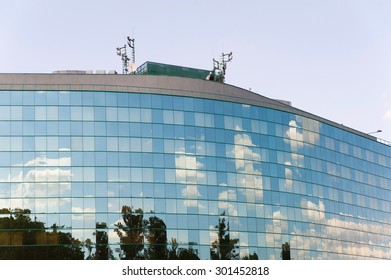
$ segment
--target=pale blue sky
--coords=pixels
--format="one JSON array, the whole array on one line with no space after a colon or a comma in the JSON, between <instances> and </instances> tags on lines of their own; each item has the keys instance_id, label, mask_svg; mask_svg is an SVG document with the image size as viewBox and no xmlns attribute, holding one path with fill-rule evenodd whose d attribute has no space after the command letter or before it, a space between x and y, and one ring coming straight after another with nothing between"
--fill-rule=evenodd
<instances>
[{"instance_id":1,"label":"pale blue sky","mask_svg":"<svg viewBox=\"0 0 391 280\"><path fill-rule=\"evenodd\" d=\"M234 53L234 60L228 64L226 83L246 88L271 98L290 100L294 106L364 132L383 130L378 137L391 141L391 1L367 0L331 0L323 1L309 0L227 1L181 0L173 1L77 0L57 1L31 0L22 1L3 1L0 5L0 72L50 72L61 69L114 70L121 72L121 62L115 51L116 47L124 44L127 34L136 38L136 61L138 66L146 60L206 69L212 68L212 57L218 58L222 51Z\"/></svg>"}]
</instances>

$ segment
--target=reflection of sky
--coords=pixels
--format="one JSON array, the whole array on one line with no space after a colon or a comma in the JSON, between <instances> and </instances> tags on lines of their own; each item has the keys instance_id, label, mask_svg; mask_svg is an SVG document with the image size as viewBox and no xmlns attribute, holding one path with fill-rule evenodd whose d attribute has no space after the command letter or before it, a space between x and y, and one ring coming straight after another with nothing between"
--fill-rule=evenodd
<instances>
[{"instance_id":1,"label":"reflection of sky","mask_svg":"<svg viewBox=\"0 0 391 280\"><path fill-rule=\"evenodd\" d=\"M249 135L244 133L238 133L234 135L234 144L232 150L227 151L227 158L233 158L235 162L236 172L236 179L231 186L238 188L237 192L244 196L246 202L251 203L262 200L263 195L262 188L262 183L261 170L256 168L254 163L261 161L261 155L253 151L254 145ZM233 213L237 214L237 210L234 210L235 206L231 203L228 202L228 207L231 211ZM227 194L221 193L222 195L227 196L227 198L231 197L235 194L232 190L230 194L228 190ZM237 201L236 195L233 201Z\"/></svg>"},{"instance_id":2,"label":"reflection of sky","mask_svg":"<svg viewBox=\"0 0 391 280\"><path fill-rule=\"evenodd\" d=\"M289 242L292 249L292 256L296 259L307 259L311 258L324 259L335 259L337 255L328 255L334 252L345 255L344 258L349 257L348 255L358 255L367 258L391 258L391 252L387 249L391 244L391 226L389 226L372 221L356 219L349 214L340 213L331 217L326 217L326 207L322 200L316 202L303 198L301 201L301 207L300 214L304 223L295 223L288 229L289 222L287 217L279 210L274 211L271 218L266 226L266 232L271 232L266 237L266 242L269 247L278 246L285 242ZM271 257L279 259L279 254ZM313 250L310 254L309 250Z\"/></svg>"},{"instance_id":3,"label":"reflection of sky","mask_svg":"<svg viewBox=\"0 0 391 280\"><path fill-rule=\"evenodd\" d=\"M205 171L201 171L204 165L199 161L197 160L197 156L193 153L193 149L188 147L192 152L187 152L186 143L177 141L175 149L176 156L175 159L175 168L176 182L181 184L185 184L187 186L181 190L181 194L184 199L183 204L184 206L189 207L205 208L205 205L197 199L201 198L201 194L198 188L198 182L202 181L205 177Z\"/></svg>"},{"instance_id":4,"label":"reflection of sky","mask_svg":"<svg viewBox=\"0 0 391 280\"><path fill-rule=\"evenodd\" d=\"M330 248L342 254L356 254L368 257L391 257L384 249L391 247L391 240L385 236L391 234L390 227L373 221L389 222L385 214L389 212L388 201L377 201L381 195L370 197L373 185L388 186L386 176L380 173L374 164L366 165L368 160L373 161L378 158L381 165L387 166L387 160L380 155L338 140L338 134L334 135L318 122L297 116L286 120L283 124L231 116L219 116L220 121L218 130L210 129L218 123L218 117L209 114L186 112L187 118L182 112L164 109L164 123L173 125L165 127L164 132L173 131L168 136L162 133L156 139L140 137L140 128L128 133L136 133L134 137L116 137L117 130L103 129L100 136L105 136L108 130L112 137L35 137L35 147L39 150L52 150L43 154L23 152L23 141L31 140L16 137L13 143L7 138L4 143L16 151L12 158L0 158L0 198L0 208L30 208L48 226L57 223L72 229L72 234L79 239L94 238L95 222L107 222L110 243L118 242L118 236L113 230L115 223L121 220L119 211L123 204L143 209L146 214L155 211L157 216L163 219L169 228L168 236L177 238L180 242L197 241L204 245L214 241L217 237L214 227L223 211L230 226L231 238L239 237L242 257L251 253L247 246L254 246L275 248L275 254L267 257L279 258L280 246L286 241L290 242L294 257L298 259L311 258L337 258L328 254ZM133 114L127 114L126 110L109 108L112 112L104 115L114 124L117 118L126 123ZM135 109L138 121L151 123L150 109ZM194 123L187 127L191 135L183 135L189 114L194 118ZM71 113L74 118L82 120L80 108ZM86 118L92 120L91 112L86 107ZM355 157L340 157L352 153ZM100 167L89 167L90 162ZM370 174L364 169L371 166ZM159 175L158 185L155 180L159 171ZM379 193L387 193L382 189L378 188ZM205 245L207 258L209 248ZM94 147L103 152L94 152ZM125 157L117 156L120 151ZM189 227L195 231L183 229ZM349 169L351 163L354 171Z\"/></svg>"},{"instance_id":5,"label":"reflection of sky","mask_svg":"<svg viewBox=\"0 0 391 280\"><path fill-rule=\"evenodd\" d=\"M299 117L290 121L288 128L285 132L284 142L290 145L290 155L279 159L279 163L285 165L285 191L302 194L300 205L295 204L296 208L291 208L265 205L264 210L267 218L266 227L266 246L279 248L283 242L290 242L292 250L292 256L296 259L308 259L312 258L327 259L334 259L339 257L333 253L344 254L344 258L357 255L367 258L390 258L391 254L386 250L391 244L391 238L387 237L391 234L391 227L359 216L357 212L352 212L354 208L347 207L343 202L351 204L357 200L359 206L369 207L368 201L376 204L371 198L360 199L360 195L341 190L341 182L352 175L347 167L341 167L331 162L319 161L316 157L324 158L326 154L316 155L310 151L314 146L319 144L320 124L315 121ZM329 178L325 181L314 184L310 174L316 171L327 172ZM325 145L333 151L338 150L334 141L326 138ZM279 259L280 248L269 257ZM348 146L341 144L341 152L347 153ZM303 185L296 180L302 178L306 178L307 183ZM364 176L360 176L358 171L354 180L362 180ZM364 211L369 215L377 215L373 212ZM354 182L358 191L360 182ZM334 184L328 187L327 182ZM334 201L340 202L337 207ZM377 221L385 221L381 217ZM312 170L308 172L304 168Z\"/></svg>"},{"instance_id":6,"label":"reflection of sky","mask_svg":"<svg viewBox=\"0 0 391 280\"><path fill-rule=\"evenodd\" d=\"M0 188L1 196L6 197L10 196L13 200L3 199L0 200L0 208L16 208L29 209L36 213L48 213L53 212L58 213L60 208L70 201L58 198L70 194L72 173L70 168L71 162L70 157L52 158L48 158L43 154L22 164L19 164L10 168L2 168L0 182L5 183L10 183L10 189L6 188Z\"/></svg>"},{"instance_id":7,"label":"reflection of sky","mask_svg":"<svg viewBox=\"0 0 391 280\"><path fill-rule=\"evenodd\" d=\"M232 149L227 151L228 162L231 158L234 160L236 173L229 173L227 176L228 185L220 182L220 186L228 186L237 188L240 193L246 197L246 202L255 202L256 197L258 200L262 198L262 185L261 172L259 168L255 168L255 162L260 162L261 158L259 153L255 152L251 149L255 146L252 142L250 136L244 133L238 133L234 135L234 145L231 145ZM181 142L177 141L175 148L176 155L175 160L176 172L176 183L186 184L186 188L181 191L181 195L185 198L184 204L189 207L197 207L204 208L204 204L196 199L202 198L198 184L207 182L214 186L217 182L216 173L203 171L205 167L201 160L202 157L197 157L192 149L190 153L185 141ZM236 191L230 190L231 195L226 195L229 191L225 190L218 193L219 201L219 208L227 210L237 216L237 210L234 210L234 206L227 201L236 201L238 197L231 197ZM198 142L197 150L202 152L205 146ZM229 206L222 207L223 204L227 204Z\"/></svg>"},{"instance_id":8,"label":"reflection of sky","mask_svg":"<svg viewBox=\"0 0 391 280\"><path fill-rule=\"evenodd\" d=\"M245 216L246 207L244 203L238 203L238 199L244 202L253 203L262 199L262 182L260 166L261 157L260 153L254 151L255 146L249 134L243 133L241 118L225 118L225 125L234 132L231 140L224 139L234 144L221 146L206 142L208 138L203 135L199 135L199 139L195 142L186 140L173 142L165 141L165 148L175 152L175 172L176 182L179 187L180 195L183 199L181 203L176 205L176 213L186 213L185 206L190 214L192 208L197 208L199 213L212 215L216 217L206 223L209 227L208 240L202 237L201 244L209 244L217 239L217 234L214 227L218 222L218 215L225 213L226 222L230 224L230 238L241 238L241 246L247 246L247 232L239 235L240 223L248 223L244 220L237 218L239 214ZM204 156L216 156L220 157L227 156L223 163L227 168L231 168L232 162L232 172L221 174L208 170L217 170L212 164L216 164L215 158L211 162ZM204 121L197 118L199 122L212 123L212 120L204 116ZM179 237L178 232L174 231L168 235L177 238L183 242ZM201 232L199 236L204 236L207 232ZM168 227L173 227L168 219ZM208 204L205 199L211 200ZM245 254L246 249L240 253ZM182 238L188 239L187 235ZM201 123L197 125L207 125ZM220 151L224 151L223 155Z\"/></svg>"}]
</instances>

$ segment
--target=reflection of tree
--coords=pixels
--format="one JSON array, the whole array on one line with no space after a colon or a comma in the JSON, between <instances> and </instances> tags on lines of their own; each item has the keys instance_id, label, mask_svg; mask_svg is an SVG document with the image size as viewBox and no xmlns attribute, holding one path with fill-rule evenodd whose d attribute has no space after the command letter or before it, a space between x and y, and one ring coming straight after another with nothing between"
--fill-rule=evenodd
<instances>
[{"instance_id":1,"label":"reflection of tree","mask_svg":"<svg viewBox=\"0 0 391 280\"><path fill-rule=\"evenodd\" d=\"M58 231L62 228L54 224L51 232L45 230L44 222L32 221L30 217L31 210L25 209L16 209L12 211L7 210L7 212L2 211L3 214L10 214L10 217L6 217L0 218L0 259L21 259L25 260L42 259L84 259L84 253L81 249L81 244L79 240L73 238L71 234Z\"/></svg>"},{"instance_id":2,"label":"reflection of tree","mask_svg":"<svg viewBox=\"0 0 391 280\"><path fill-rule=\"evenodd\" d=\"M84 245L87 249L88 251L88 257L87 255L86 259L89 260L93 259L92 251L93 245L92 239L88 238L84 241Z\"/></svg>"},{"instance_id":3,"label":"reflection of tree","mask_svg":"<svg viewBox=\"0 0 391 280\"><path fill-rule=\"evenodd\" d=\"M92 259L103 260L114 259L112 251L108 244L108 237L107 230L106 232L107 227L106 223L102 222L104 223L96 223L96 230L95 234L96 238L96 250L95 255Z\"/></svg>"},{"instance_id":4,"label":"reflection of tree","mask_svg":"<svg viewBox=\"0 0 391 280\"><path fill-rule=\"evenodd\" d=\"M236 244L239 242L239 238L232 239L230 238L229 229L229 221L226 225L225 218L225 210L222 214L223 218L219 218L219 224L214 227L217 229L217 239L211 244L210 253L212 260L234 260L239 259L239 254L236 250L237 246Z\"/></svg>"},{"instance_id":5,"label":"reflection of tree","mask_svg":"<svg viewBox=\"0 0 391 280\"><path fill-rule=\"evenodd\" d=\"M120 221L114 226L118 227L115 231L120 239L121 259L143 259L144 239L144 224L143 213L142 209L138 209L133 211L132 207L126 206L122 206L122 213L123 225Z\"/></svg>"},{"instance_id":6,"label":"reflection of tree","mask_svg":"<svg viewBox=\"0 0 391 280\"><path fill-rule=\"evenodd\" d=\"M282 244L282 248L281 255L282 260L291 260L290 247L289 243L288 242L284 242L286 243Z\"/></svg>"},{"instance_id":7,"label":"reflection of tree","mask_svg":"<svg viewBox=\"0 0 391 280\"><path fill-rule=\"evenodd\" d=\"M179 244L178 244L176 239L172 238L171 240L170 247L168 250L168 259L171 260L199 260L198 254L198 250L193 248L193 245L196 245L196 243L192 242L189 243L189 247L187 249L185 248L178 248Z\"/></svg>"},{"instance_id":8,"label":"reflection of tree","mask_svg":"<svg viewBox=\"0 0 391 280\"><path fill-rule=\"evenodd\" d=\"M256 252L253 252L253 253L249 255L242 258L242 260L258 260L258 256Z\"/></svg>"},{"instance_id":9,"label":"reflection of tree","mask_svg":"<svg viewBox=\"0 0 391 280\"><path fill-rule=\"evenodd\" d=\"M132 207L124 205L122 208L122 221L115 224L116 228L115 231L120 239L120 246L119 250L121 259L144 259L161 260L165 259L178 260L190 260L199 259L198 254L198 250L192 247L197 244L190 242L188 248L179 248L176 238L171 240L170 247L168 245L166 225L163 220L156 216L152 216L147 219L144 219L144 214L142 209L138 209L134 210Z\"/></svg>"},{"instance_id":10,"label":"reflection of tree","mask_svg":"<svg viewBox=\"0 0 391 280\"><path fill-rule=\"evenodd\" d=\"M146 236L148 243L147 249L146 253L149 259L156 260L160 260L167 259L167 236L166 225L163 220L155 216L151 216L146 222Z\"/></svg>"}]
</instances>

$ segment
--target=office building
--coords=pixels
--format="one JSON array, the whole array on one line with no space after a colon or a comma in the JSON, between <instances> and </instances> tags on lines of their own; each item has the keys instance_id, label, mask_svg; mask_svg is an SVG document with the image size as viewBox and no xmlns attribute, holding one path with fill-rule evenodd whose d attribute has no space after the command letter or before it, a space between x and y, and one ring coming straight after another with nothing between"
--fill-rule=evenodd
<instances>
[{"instance_id":1,"label":"office building","mask_svg":"<svg viewBox=\"0 0 391 280\"><path fill-rule=\"evenodd\" d=\"M235 259L281 259L282 247L289 246L291 259L391 259L391 146L375 137L341 125L289 105L228 84L205 80L203 70L152 63L147 63L139 74L124 75L59 72L55 74L0 74L0 258L33 258L142 259L146 258ZM15 224L23 220L27 226L21 229Z\"/></svg>"}]
</instances>

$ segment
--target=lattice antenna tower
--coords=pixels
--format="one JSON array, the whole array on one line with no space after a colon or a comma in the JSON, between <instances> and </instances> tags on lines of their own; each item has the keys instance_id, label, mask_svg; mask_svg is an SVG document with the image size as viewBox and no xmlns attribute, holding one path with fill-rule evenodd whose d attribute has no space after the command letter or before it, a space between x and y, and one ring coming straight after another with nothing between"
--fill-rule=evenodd
<instances>
[{"instance_id":1,"label":"lattice antenna tower","mask_svg":"<svg viewBox=\"0 0 391 280\"><path fill-rule=\"evenodd\" d=\"M124 47L116 47L117 55L121 57L122 62L122 66L123 70L122 69L122 74L127 74L128 72L129 64L129 60L130 60L127 55L126 50L126 45L122 46Z\"/></svg>"},{"instance_id":2,"label":"lattice antenna tower","mask_svg":"<svg viewBox=\"0 0 391 280\"><path fill-rule=\"evenodd\" d=\"M220 62L215 59L213 59L213 68L212 72L207 78L208 80L212 80L220 82L224 83L223 82L225 81L225 77L226 71L227 65L226 67L227 62L230 62L233 58L232 52L226 54L224 53L223 52L220 58Z\"/></svg>"},{"instance_id":3,"label":"lattice antenna tower","mask_svg":"<svg viewBox=\"0 0 391 280\"><path fill-rule=\"evenodd\" d=\"M131 50L132 54L132 58L131 60L132 62L130 66L130 72L133 73L136 71L137 65L136 67L135 50L135 39L128 36L127 37L127 43L129 47Z\"/></svg>"},{"instance_id":4,"label":"lattice antenna tower","mask_svg":"<svg viewBox=\"0 0 391 280\"><path fill-rule=\"evenodd\" d=\"M225 77L226 71L226 63L231 61L233 59L233 55L232 52L226 54L222 53L221 58L220 65L222 68L223 74Z\"/></svg>"},{"instance_id":5,"label":"lattice antenna tower","mask_svg":"<svg viewBox=\"0 0 391 280\"><path fill-rule=\"evenodd\" d=\"M132 54L132 62L130 65L130 73L132 73L136 70L135 57L135 40L130 38L131 37L127 36L127 45L126 44L125 43L123 47L117 47L116 50L117 55L121 57L123 70L122 71L123 74L128 74L129 72L129 63L130 59L127 54L127 46L128 45L131 50Z\"/></svg>"}]
</instances>

